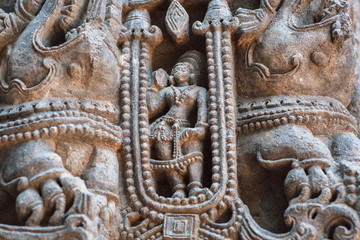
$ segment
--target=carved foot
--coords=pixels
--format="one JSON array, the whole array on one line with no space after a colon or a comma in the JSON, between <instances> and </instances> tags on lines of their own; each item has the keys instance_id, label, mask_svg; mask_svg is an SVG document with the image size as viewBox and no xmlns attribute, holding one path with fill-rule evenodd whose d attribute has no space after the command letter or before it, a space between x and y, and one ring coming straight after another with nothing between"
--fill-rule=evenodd
<instances>
[{"instance_id":1,"label":"carved foot","mask_svg":"<svg viewBox=\"0 0 360 240\"><path fill-rule=\"evenodd\" d=\"M49 225L58 225L63 224L65 219L69 216L75 214L86 214L92 220L96 215L96 206L95 195L89 192L86 187L84 182L79 178L69 175L67 176L61 176L56 180L47 180L40 184L38 189L28 188L19 194L16 201L16 210L19 220L26 226L37 226L45 221ZM65 211L67 206L70 206L69 210Z\"/></svg>"},{"instance_id":2,"label":"carved foot","mask_svg":"<svg viewBox=\"0 0 360 240\"><path fill-rule=\"evenodd\" d=\"M177 198L182 199L186 197L185 191L183 190L179 190L175 191L175 192L172 196L173 198Z\"/></svg>"},{"instance_id":3,"label":"carved foot","mask_svg":"<svg viewBox=\"0 0 360 240\"><path fill-rule=\"evenodd\" d=\"M16 210L18 217L19 221L25 225L26 226L36 226L40 225L41 220L44 218L45 214L44 204L42 199L40 195L36 190L32 189L28 189L19 194L19 195L16 201Z\"/></svg>"},{"instance_id":4,"label":"carved foot","mask_svg":"<svg viewBox=\"0 0 360 240\"><path fill-rule=\"evenodd\" d=\"M204 189L201 183L199 182L194 182L190 183L187 187L189 190L189 196L192 197L190 196L195 196L195 197L200 195L201 194L205 194L207 193L207 189Z\"/></svg>"},{"instance_id":5,"label":"carved foot","mask_svg":"<svg viewBox=\"0 0 360 240\"><path fill-rule=\"evenodd\" d=\"M317 159L309 159L299 163L295 161L292 165L293 169L289 171L285 181L286 194L289 201L290 205L307 202L312 203L326 204L330 202L334 194L339 195L336 197L341 197L341 189L338 182L329 175L327 169L328 171L327 165L325 160Z\"/></svg>"}]
</instances>

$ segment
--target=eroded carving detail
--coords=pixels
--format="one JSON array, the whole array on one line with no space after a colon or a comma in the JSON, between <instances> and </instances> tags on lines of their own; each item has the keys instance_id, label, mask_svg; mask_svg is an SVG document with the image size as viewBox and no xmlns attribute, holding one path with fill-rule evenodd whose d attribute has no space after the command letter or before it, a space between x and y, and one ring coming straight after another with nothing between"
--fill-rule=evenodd
<instances>
[{"instance_id":1,"label":"eroded carving detail","mask_svg":"<svg viewBox=\"0 0 360 240\"><path fill-rule=\"evenodd\" d=\"M19 234L24 233L27 239L43 237L53 239L70 235L80 239L87 239L99 237L112 238L117 237L116 228L111 227L111 223L115 221L119 206L118 187L118 160L116 152L122 141L122 130L117 124L119 113L114 87L119 86L120 52L112 35L109 31L105 21L107 8L112 4L107 5L106 1L65 1L50 0L46 1L17 1L14 15L29 12L27 28L18 29L18 37L8 44L3 54L1 81L2 116L1 123L1 187L4 194L12 197L18 221L17 224L35 228L15 228L14 234L5 235L7 239L18 239ZM40 226L65 226L41 230ZM100 88L105 95L101 97L96 93Z\"/></svg>"},{"instance_id":2,"label":"eroded carving detail","mask_svg":"<svg viewBox=\"0 0 360 240\"><path fill-rule=\"evenodd\" d=\"M17 0L0 3L0 65L0 239L237 239L249 240L302 239L360 239L360 141L358 137L358 116L359 27L357 19L360 15L357 0L262 0L258 1L242 0L180 0Z\"/></svg>"}]
</instances>

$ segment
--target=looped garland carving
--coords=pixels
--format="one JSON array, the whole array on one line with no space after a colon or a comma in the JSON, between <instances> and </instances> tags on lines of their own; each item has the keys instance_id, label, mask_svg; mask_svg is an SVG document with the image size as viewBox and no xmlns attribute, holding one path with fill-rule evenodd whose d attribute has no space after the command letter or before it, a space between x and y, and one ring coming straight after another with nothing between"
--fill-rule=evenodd
<instances>
[{"instance_id":1,"label":"looped garland carving","mask_svg":"<svg viewBox=\"0 0 360 240\"><path fill-rule=\"evenodd\" d=\"M206 89L199 82L202 77L202 53L196 50L184 51L169 74L163 69L152 72L154 49L163 42L163 29L151 24L151 13L166 5L164 0L17 0L13 13L0 12L0 46L2 53L0 84L1 97L0 124L0 206L11 201L18 220L14 225L0 224L0 239L202 239L242 239L246 240L305 239L360 239L359 155L358 123L346 108L352 96L347 90L353 90L353 70L356 66L351 37L350 0L310 1L288 0L261 0L258 9L229 8L251 3L222 0L200 1L209 4L203 22L195 21L191 32L204 38L206 58ZM262 213L254 214L254 203L248 201L243 181L261 182L260 173L275 176L284 187L283 192L287 205L283 215L287 233L274 233L265 229L261 221ZM169 35L182 52L192 40L188 26L191 16L189 7L200 3L192 0L174 1L170 5L165 21ZM203 167L211 169L211 184L202 186L202 172ZM167 177L172 196L164 195L160 175ZM295 41L297 37L304 40L304 47ZM185 19L176 19L178 13ZM203 147L208 139L210 146Z\"/></svg>"},{"instance_id":2,"label":"looped garland carving","mask_svg":"<svg viewBox=\"0 0 360 240\"><path fill-rule=\"evenodd\" d=\"M123 73L123 81L122 86L128 87L123 91L124 103L125 117L130 120L129 110L137 111L136 107L130 108L130 102L125 95L131 96L136 100L139 95L139 127L132 125L134 129L138 128L139 134L141 154L141 168L137 167L136 169L142 169L142 173L137 173L138 179L134 182L133 162L130 153L125 154L127 185L131 201L130 203L135 211L139 211L140 215L133 213L128 213L127 218L139 219L141 217L146 220L135 228L127 229L127 232L134 233L148 224L146 219L150 219L158 224L162 222L164 217L164 212L180 213L185 211L191 213L200 213L210 209L214 218L213 210L218 211L223 211L236 193L235 188L236 173L235 162L235 135L234 100L229 90L233 89L231 60L233 59L231 49L231 33L224 31L230 28L231 22L214 19L211 26L213 30L210 30L209 20L219 13L216 9L213 15L209 14L204 23L204 26L208 25L209 31L203 27L203 33L207 32L206 37L207 50L209 58L208 63L208 70L210 71L209 96L210 103L209 108L209 116L210 132L212 133L213 151L213 183L210 189L210 194L203 200L200 194L198 198L191 197L180 202L175 199L161 197L154 191L153 184L151 180L151 169L149 163L149 143L145 140L149 138L144 134L148 132L148 121L146 115L146 106L143 107L141 98L144 94L143 86L147 86L147 81L149 74L145 66L145 61L149 58L141 52L147 52L146 43L142 42L139 50L132 48L139 45L136 41L140 37L136 35L137 29L133 29L134 35L132 43L125 42L123 46L123 50L128 55L140 52L139 61L141 67L124 64ZM139 68L140 75L139 90L140 95L134 92L128 93L131 81L133 89L137 81L131 80L128 76L131 74L129 68L133 70ZM126 123L125 119L122 127L126 137L131 125ZM139 183L138 189L140 194L138 198L134 187L136 183ZM204 213L200 218L204 219L210 218L208 214ZM131 140L125 137L124 142L129 144ZM195 30L202 25L198 23L195 23ZM224 103L219 104L218 99L224 99ZM218 204L218 210L210 208ZM140 159L134 162L140 166ZM218 42L222 43L223 47L219 48ZM127 62L133 62L129 58L125 58ZM226 192L226 185L231 186ZM149 207L157 211L149 211ZM125 146L125 151L131 149ZM136 142L138 140L132 139L131 142ZM215 73L215 66L219 70ZM217 97L217 93L224 97ZM134 118L129 122L136 122ZM227 13L227 18L232 16ZM146 28L141 32L146 33ZM138 200L140 196L142 201ZM217 56L214 54L222 54ZM153 227L153 223L149 226Z\"/></svg>"}]
</instances>

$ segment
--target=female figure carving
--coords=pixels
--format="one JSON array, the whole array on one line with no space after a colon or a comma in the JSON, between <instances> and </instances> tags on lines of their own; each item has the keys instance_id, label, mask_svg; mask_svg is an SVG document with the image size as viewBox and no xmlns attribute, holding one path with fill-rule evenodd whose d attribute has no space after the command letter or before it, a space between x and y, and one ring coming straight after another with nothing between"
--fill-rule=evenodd
<instances>
[{"instance_id":1,"label":"female figure carving","mask_svg":"<svg viewBox=\"0 0 360 240\"><path fill-rule=\"evenodd\" d=\"M164 170L173 190L173 198L185 198L185 189L184 174L188 174L189 178L189 183L187 186L190 196L195 196L203 192L201 181L202 173L202 160L203 141L206 135L207 123L207 109L206 102L207 96L206 89L195 85L201 76L203 65L203 56L198 51L189 51L182 56L172 70L171 86L166 87L165 79L151 82L148 90L147 99L150 117L156 116L168 108L170 109L162 116L153 122L150 127L152 143L156 158L158 159L157 164L160 165L166 161L173 161L174 168ZM195 127L191 127L190 120L190 114L195 110L197 115ZM156 164L153 169L156 170Z\"/></svg>"}]
</instances>

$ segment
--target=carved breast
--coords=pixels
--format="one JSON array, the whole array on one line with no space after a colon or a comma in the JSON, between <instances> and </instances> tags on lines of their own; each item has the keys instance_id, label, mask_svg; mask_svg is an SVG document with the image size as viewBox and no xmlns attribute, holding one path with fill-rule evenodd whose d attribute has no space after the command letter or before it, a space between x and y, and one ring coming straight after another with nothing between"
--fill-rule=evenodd
<instances>
[{"instance_id":1,"label":"carved breast","mask_svg":"<svg viewBox=\"0 0 360 240\"><path fill-rule=\"evenodd\" d=\"M308 22L305 18L308 14L303 11L297 12L306 1L293 0L285 2L283 6L279 9L276 16L260 38L249 44L240 45L238 50L242 58L239 62L238 70L240 77L238 81L238 92L240 97L260 97L282 95L301 95L324 96L335 98L347 106L352 95L354 84L355 58L352 40L348 39L343 42L335 42L332 33L336 21L343 16L337 15L315 22Z\"/></svg>"}]
</instances>

